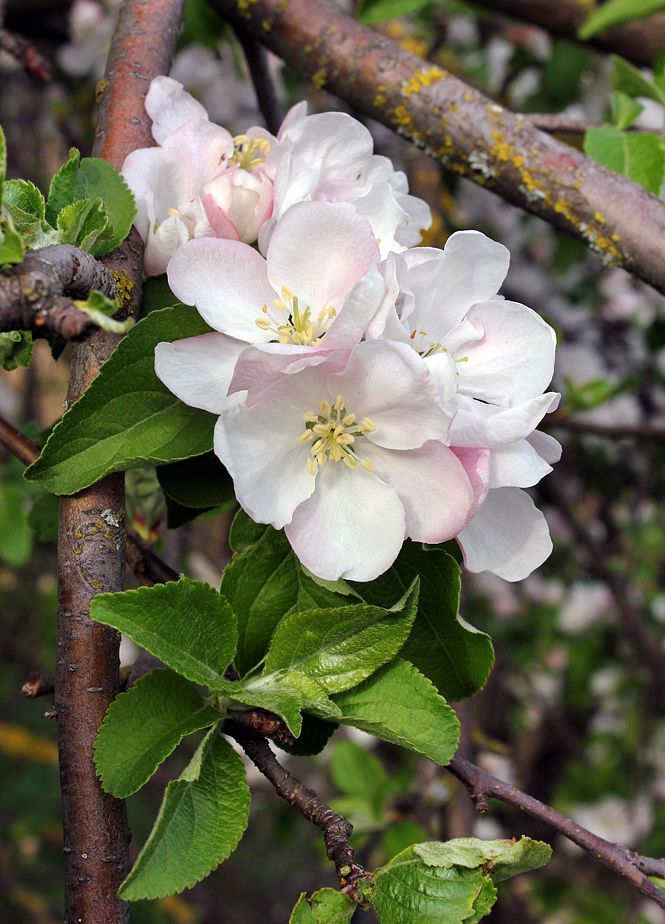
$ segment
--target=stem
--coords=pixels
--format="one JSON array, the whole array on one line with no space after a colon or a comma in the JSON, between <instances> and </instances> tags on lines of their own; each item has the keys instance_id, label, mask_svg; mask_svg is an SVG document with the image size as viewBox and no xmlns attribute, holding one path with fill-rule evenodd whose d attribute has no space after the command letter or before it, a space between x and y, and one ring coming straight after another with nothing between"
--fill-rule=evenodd
<instances>
[{"instance_id":1,"label":"stem","mask_svg":"<svg viewBox=\"0 0 665 924\"><path fill-rule=\"evenodd\" d=\"M584 850L592 857L626 880L642 894L651 899L662 908L665 908L665 892L656 887L647 877L644 867L654 863L661 870L664 863L649 858L639 857L624 847L605 840L592 833L558 811L521 791L514 786L493 776L461 757L456 755L446 769L463 783L480 812L487 811L489 798L494 797L507 804L514 806L527 814L544 822Z\"/></svg>"},{"instance_id":2,"label":"stem","mask_svg":"<svg viewBox=\"0 0 665 924\"><path fill-rule=\"evenodd\" d=\"M234 24L246 29L291 65L359 110L401 133L447 167L582 240L608 263L622 266L665 293L665 203L626 178L594 162L578 150L536 129L524 115L511 113L458 78L411 53L322 0L256 0L239 8L235 0L213 0L215 7Z\"/></svg>"},{"instance_id":3,"label":"stem","mask_svg":"<svg viewBox=\"0 0 665 924\"><path fill-rule=\"evenodd\" d=\"M276 135L283 119L283 112L269 68L266 50L259 42L240 28L236 28L235 33L244 53L256 95L259 108L269 132Z\"/></svg>"},{"instance_id":4,"label":"stem","mask_svg":"<svg viewBox=\"0 0 665 924\"><path fill-rule=\"evenodd\" d=\"M129 833L124 804L101 791L92 759L92 743L107 708L118 690L118 633L90 620L89 603L97 592L122 590L125 539L124 518L124 476L115 473L76 495L61 499L58 550L59 595L55 703L58 725L65 861L65 924L125 924L128 920L128 905L117 898L117 890L127 872ZM152 78L169 70L183 0L126 0L120 13L102 86L94 153L110 161L119 170L128 152L153 143L143 101ZM68 401L77 399L89 385L118 342L118 337L100 331L73 349ZM122 274L130 314L138 309L141 290L142 244L134 232L105 262L114 272Z\"/></svg>"}]
</instances>

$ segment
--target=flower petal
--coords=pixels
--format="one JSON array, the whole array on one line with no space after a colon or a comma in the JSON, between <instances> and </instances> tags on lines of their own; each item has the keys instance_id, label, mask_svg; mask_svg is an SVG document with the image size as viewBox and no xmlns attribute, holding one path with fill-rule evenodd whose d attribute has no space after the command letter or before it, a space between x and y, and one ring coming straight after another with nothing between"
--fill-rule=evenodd
<instances>
[{"instance_id":1,"label":"flower petal","mask_svg":"<svg viewBox=\"0 0 665 924\"><path fill-rule=\"evenodd\" d=\"M323 346L329 349L338 348L349 348L355 346L362 339L368 324L377 311L385 292L385 284L381 275L376 267L371 267L368 273L355 284L322 340Z\"/></svg>"},{"instance_id":2,"label":"flower petal","mask_svg":"<svg viewBox=\"0 0 665 924\"><path fill-rule=\"evenodd\" d=\"M416 296L416 309L411 320L411 327L426 330L432 339L439 340L462 319L471 306L479 302L485 302L497 294L507 272L510 259L508 249L477 231L460 231L451 235L437 258L423 262L409 270L408 277L409 286Z\"/></svg>"},{"instance_id":3,"label":"flower petal","mask_svg":"<svg viewBox=\"0 0 665 924\"><path fill-rule=\"evenodd\" d=\"M491 490L476 515L465 527L457 538L464 555L465 566L469 571L478 572L488 570L509 581L522 580L545 561L553 549L546 520L525 492L517 488L506 487Z\"/></svg>"},{"instance_id":4,"label":"flower petal","mask_svg":"<svg viewBox=\"0 0 665 924\"><path fill-rule=\"evenodd\" d=\"M243 341L239 341L218 333L210 333L156 345L155 352L155 373L171 392L187 405L218 414L227 406L227 393L237 358L246 345Z\"/></svg>"},{"instance_id":5,"label":"flower petal","mask_svg":"<svg viewBox=\"0 0 665 924\"><path fill-rule=\"evenodd\" d=\"M344 396L347 411L356 414L359 421L369 416L376 426L376 430L367 434L367 439L380 446L390 449L416 449L429 440L445 437L449 423L449 416L440 406L438 382L430 373L426 364L412 348L404 344L376 340L362 342L354 349L348 364L342 373L328 376L328 385L331 393Z\"/></svg>"},{"instance_id":6,"label":"flower petal","mask_svg":"<svg viewBox=\"0 0 665 924\"><path fill-rule=\"evenodd\" d=\"M261 317L261 306L271 303L276 295L267 280L265 260L249 245L237 241L212 238L200 238L188 242L180 248L169 264L167 272L170 289L185 304L194 305L209 325L222 333L250 342L268 342L274 335L257 327L256 320Z\"/></svg>"},{"instance_id":7,"label":"flower petal","mask_svg":"<svg viewBox=\"0 0 665 924\"><path fill-rule=\"evenodd\" d=\"M295 509L313 493L316 479L310 474L306 465L310 448L298 440L304 426L302 412L287 401L267 400L248 408L245 404L231 407L222 413L215 427L214 450L233 478L236 495L241 505L253 520L260 523L269 523L278 530L291 520Z\"/></svg>"},{"instance_id":8,"label":"flower petal","mask_svg":"<svg viewBox=\"0 0 665 924\"><path fill-rule=\"evenodd\" d=\"M452 538L458 534L470 517L474 501L474 492L463 466L454 453L440 441L431 441L416 450L398 451L373 447L368 454L379 477L394 487L404 508L406 519L406 535L416 541L436 543Z\"/></svg>"},{"instance_id":9,"label":"flower petal","mask_svg":"<svg viewBox=\"0 0 665 924\"><path fill-rule=\"evenodd\" d=\"M304 306L308 306L315 312L331 306L339 310L354 286L379 260L379 251L370 225L349 203L304 202L292 207L277 224L273 232L267 252L268 279L278 293L285 286L292 290Z\"/></svg>"},{"instance_id":10,"label":"flower petal","mask_svg":"<svg viewBox=\"0 0 665 924\"><path fill-rule=\"evenodd\" d=\"M477 512L487 495L489 487L490 471L490 453L488 449L452 446L451 450L461 463L474 491L474 501L469 519Z\"/></svg>"},{"instance_id":11,"label":"flower petal","mask_svg":"<svg viewBox=\"0 0 665 924\"><path fill-rule=\"evenodd\" d=\"M556 339L554 331L536 312L518 303L499 299L474 306L468 313L468 320L484 329L484 337L463 347L466 358L462 363L457 355L460 391L473 397L504 406L521 403L541 394L552 380Z\"/></svg>"},{"instance_id":12,"label":"flower petal","mask_svg":"<svg viewBox=\"0 0 665 924\"><path fill-rule=\"evenodd\" d=\"M510 444L494 449L491 454L490 488L509 487L518 487L523 488L530 487L538 483L541 479L552 471L552 467L540 456L527 439L522 439Z\"/></svg>"},{"instance_id":13,"label":"flower petal","mask_svg":"<svg viewBox=\"0 0 665 924\"><path fill-rule=\"evenodd\" d=\"M372 580L389 568L399 554L404 538L404 511L395 489L383 483L363 468L350 469L340 463L328 462L320 469L316 477L316 489L313 495L296 509L292 520L285 528L286 535L300 561L314 574L326 580L336 580L341 577L361 581Z\"/></svg>"},{"instance_id":14,"label":"flower petal","mask_svg":"<svg viewBox=\"0 0 665 924\"><path fill-rule=\"evenodd\" d=\"M293 374L301 371L308 366L315 366L325 362L327 372L341 371L347 364L350 350L333 351L314 347L286 344L268 343L248 347L244 349L236 364L232 381L229 390L229 394L249 389L248 404L254 404L259 390L286 374ZM320 397L326 398L327 392Z\"/></svg>"},{"instance_id":15,"label":"flower petal","mask_svg":"<svg viewBox=\"0 0 665 924\"><path fill-rule=\"evenodd\" d=\"M456 446L471 446L497 448L526 438L531 434L547 412L557 409L560 395L550 392L509 408L501 408L481 402L462 394L458 398L459 407L450 429L450 443Z\"/></svg>"},{"instance_id":16,"label":"flower petal","mask_svg":"<svg viewBox=\"0 0 665 924\"><path fill-rule=\"evenodd\" d=\"M153 79L145 99L145 108L152 121L152 133L156 143L161 144L165 138L192 118L208 120L208 114L204 106L191 96L178 81L166 76L159 76Z\"/></svg>"}]
</instances>

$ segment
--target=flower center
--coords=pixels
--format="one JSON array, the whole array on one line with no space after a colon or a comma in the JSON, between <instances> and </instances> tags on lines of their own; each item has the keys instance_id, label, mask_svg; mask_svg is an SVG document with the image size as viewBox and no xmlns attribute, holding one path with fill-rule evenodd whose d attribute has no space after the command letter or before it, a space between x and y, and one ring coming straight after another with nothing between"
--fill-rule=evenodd
<instances>
[{"instance_id":1,"label":"flower center","mask_svg":"<svg viewBox=\"0 0 665 924\"><path fill-rule=\"evenodd\" d=\"M259 317L255 323L262 330L272 331L279 343L303 345L318 345L337 313L335 307L323 307L313 319L311 307L302 307L297 296L287 287L282 286L282 299L276 299L273 304L276 311L276 316L265 304L261 309L264 317Z\"/></svg>"},{"instance_id":2,"label":"flower center","mask_svg":"<svg viewBox=\"0 0 665 924\"><path fill-rule=\"evenodd\" d=\"M374 469L371 460L366 457L362 459L357 455L355 444L357 439L377 429L374 423L368 416L358 423L355 413L347 413L343 397L338 395L333 405L324 399L320 403L318 413L312 411L306 412L303 416L307 427L298 439L303 443L313 441L310 450L311 456L307 460L307 467L310 474L316 475L320 466L324 465L327 461L342 462L349 468L356 468L359 463L370 472Z\"/></svg>"},{"instance_id":3,"label":"flower center","mask_svg":"<svg viewBox=\"0 0 665 924\"><path fill-rule=\"evenodd\" d=\"M415 329L410 332L409 338L413 343L414 348L422 358L427 358L439 352L449 353L451 351L440 342L431 341L427 344L428 331ZM457 357L453 356L454 363L468 362L468 356ZM419 337L422 338L417 344L416 342Z\"/></svg>"},{"instance_id":4,"label":"flower center","mask_svg":"<svg viewBox=\"0 0 665 924\"><path fill-rule=\"evenodd\" d=\"M234 153L230 161L231 162L250 172L256 167L264 162L270 150L271 146L270 142L266 139L254 138L250 138L246 135L238 135L233 138L234 148Z\"/></svg>"}]
</instances>

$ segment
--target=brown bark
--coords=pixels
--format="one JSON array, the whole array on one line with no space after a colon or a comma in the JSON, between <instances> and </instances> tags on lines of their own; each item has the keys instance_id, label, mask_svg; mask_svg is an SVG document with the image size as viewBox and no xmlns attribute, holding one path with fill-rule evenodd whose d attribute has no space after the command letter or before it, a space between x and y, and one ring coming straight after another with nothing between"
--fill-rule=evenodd
<instances>
[{"instance_id":1,"label":"brown bark","mask_svg":"<svg viewBox=\"0 0 665 924\"><path fill-rule=\"evenodd\" d=\"M244 27L290 64L357 108L399 132L449 168L580 239L608 263L620 265L665 293L665 204L629 180L602 167L575 149L536 129L525 116L509 112L457 78L408 52L373 30L359 24L325 0L255 0L250 4L238 4L233 0L214 0L215 7L233 23Z\"/></svg>"},{"instance_id":2,"label":"brown bark","mask_svg":"<svg viewBox=\"0 0 665 924\"><path fill-rule=\"evenodd\" d=\"M124 805L101 790L92 759L92 744L106 709L118 690L118 633L90 620L89 605L95 593L121 590L125 541L123 476L115 473L75 496L61 499L58 551L59 598L55 706L58 722L65 856L65 923L70 924L119 924L128 920L128 906L115 895L127 871L129 834ZM129 151L152 143L149 122L143 108L150 79L169 71L183 0L125 0L118 22L101 91L94 153L110 161L119 170ZM74 347L68 401L74 401L88 387L117 343L117 336L100 332ZM129 312L137 310L141 289L142 245L135 232L105 262L117 275Z\"/></svg>"},{"instance_id":3,"label":"brown bark","mask_svg":"<svg viewBox=\"0 0 665 924\"><path fill-rule=\"evenodd\" d=\"M477 5L533 23L554 34L575 40L579 28L589 15L591 5L585 0L473 0ZM665 13L659 13L644 18L624 23L602 32L590 39L589 43L603 51L614 52L640 66L647 66L653 63L665 46Z\"/></svg>"}]
</instances>

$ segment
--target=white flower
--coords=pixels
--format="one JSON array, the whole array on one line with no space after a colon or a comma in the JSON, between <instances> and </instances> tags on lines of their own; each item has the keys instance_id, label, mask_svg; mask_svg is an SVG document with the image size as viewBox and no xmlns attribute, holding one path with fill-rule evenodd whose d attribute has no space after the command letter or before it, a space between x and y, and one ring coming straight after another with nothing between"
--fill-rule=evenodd
<instances>
[{"instance_id":1,"label":"white flower","mask_svg":"<svg viewBox=\"0 0 665 924\"><path fill-rule=\"evenodd\" d=\"M306 567L321 578L371 580L387 569L397 557L405 537L434 544L458 535L474 506L474 492L461 462L444 443L450 420L439 403L439 386L419 357L403 343L361 342L349 353L343 369L335 352L316 365L254 383L241 402L236 395L222 411L215 430L215 451L233 478L238 501L254 520L283 528L296 554ZM243 353L237 370L242 376Z\"/></svg>"},{"instance_id":2,"label":"white flower","mask_svg":"<svg viewBox=\"0 0 665 924\"><path fill-rule=\"evenodd\" d=\"M553 329L528 307L496 295L508 270L509 254L506 248L474 230L452 234L443 251L430 248L418 248L389 256L384 268L387 294L368 329L369 336L406 342L424 359L433 375L440 378L444 395L449 392L450 359L455 365L459 409L450 429L448 441L463 458L459 450L490 449L489 474L475 479L478 511L458 537L469 571L489 570L508 580L522 580L550 554L552 547L545 519L521 489L536 484L559 458L561 448L555 439L534 431L544 414L558 406L558 394L542 392L552 379L556 341Z\"/></svg>"}]
</instances>

